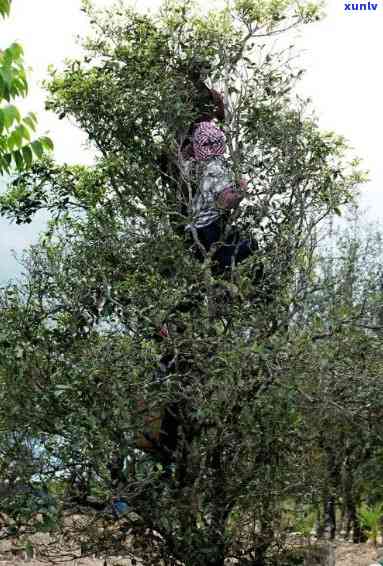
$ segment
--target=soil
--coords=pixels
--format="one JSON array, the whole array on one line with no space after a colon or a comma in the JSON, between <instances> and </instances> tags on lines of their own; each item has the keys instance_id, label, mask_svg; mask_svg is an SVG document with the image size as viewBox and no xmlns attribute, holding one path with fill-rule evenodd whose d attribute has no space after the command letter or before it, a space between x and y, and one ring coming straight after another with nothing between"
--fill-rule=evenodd
<instances>
[{"instance_id":1,"label":"soil","mask_svg":"<svg viewBox=\"0 0 383 566\"><path fill-rule=\"evenodd\" d=\"M355 544L342 542L336 544L336 566L369 566L378 559L383 559L383 546L376 549L370 544ZM18 563L25 563L29 566L47 566L47 562L43 562L31 559L28 560L25 556L16 556L5 558L4 555L0 557L0 566L14 566ZM61 564L65 565L82 566L104 566L105 560L89 558L81 558L76 560L72 560ZM123 557L115 557L107 560L107 566L131 566L131 561Z\"/></svg>"},{"instance_id":2,"label":"soil","mask_svg":"<svg viewBox=\"0 0 383 566\"><path fill-rule=\"evenodd\" d=\"M370 543L364 544L338 543L336 546L336 566L368 566L378 559L383 558L383 551L382 547L375 549Z\"/></svg>"}]
</instances>

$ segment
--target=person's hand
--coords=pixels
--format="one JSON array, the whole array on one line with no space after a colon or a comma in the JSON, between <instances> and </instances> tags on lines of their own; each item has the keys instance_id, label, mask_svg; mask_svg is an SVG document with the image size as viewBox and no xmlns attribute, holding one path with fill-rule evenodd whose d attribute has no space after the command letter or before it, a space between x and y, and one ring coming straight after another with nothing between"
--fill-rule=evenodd
<instances>
[{"instance_id":1,"label":"person's hand","mask_svg":"<svg viewBox=\"0 0 383 566\"><path fill-rule=\"evenodd\" d=\"M242 199L243 195L233 187L230 186L225 188L218 196L216 201L217 207L225 210L229 210L237 207Z\"/></svg>"}]
</instances>

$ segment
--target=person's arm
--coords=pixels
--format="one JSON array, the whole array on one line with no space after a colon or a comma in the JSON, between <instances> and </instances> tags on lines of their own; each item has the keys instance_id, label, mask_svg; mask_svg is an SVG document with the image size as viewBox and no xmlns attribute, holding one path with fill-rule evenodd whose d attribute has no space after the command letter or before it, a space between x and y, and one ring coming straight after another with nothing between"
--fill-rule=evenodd
<instances>
[{"instance_id":1,"label":"person's arm","mask_svg":"<svg viewBox=\"0 0 383 566\"><path fill-rule=\"evenodd\" d=\"M240 180L238 184L234 181L233 177L230 172L225 163L220 160L210 165L204 184L204 194L208 194L212 205L216 208L223 210L231 210L237 207L245 195L245 191L247 183L244 179Z\"/></svg>"},{"instance_id":2,"label":"person's arm","mask_svg":"<svg viewBox=\"0 0 383 566\"><path fill-rule=\"evenodd\" d=\"M232 185L233 181L228 169L222 160L218 160L207 165L207 170L201 184L201 195L205 202L209 203L211 207L216 208L217 202L220 194L224 191L226 187Z\"/></svg>"}]
</instances>

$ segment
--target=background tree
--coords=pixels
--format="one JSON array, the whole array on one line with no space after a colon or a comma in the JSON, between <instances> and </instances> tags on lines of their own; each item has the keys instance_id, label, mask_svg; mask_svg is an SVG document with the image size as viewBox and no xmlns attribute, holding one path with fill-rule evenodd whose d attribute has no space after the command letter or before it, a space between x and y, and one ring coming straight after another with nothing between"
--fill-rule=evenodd
<instances>
[{"instance_id":1,"label":"background tree","mask_svg":"<svg viewBox=\"0 0 383 566\"><path fill-rule=\"evenodd\" d=\"M319 246L311 257L312 261L311 276L306 270L305 277L297 277L296 304L291 312L293 321L290 330L298 324L309 332L311 348L306 360L312 369L306 373L306 387L313 388L307 398L308 404L313 403L312 390L321 391L322 399L329 403L329 408L320 413L309 409L310 421L314 421L315 438L313 456L321 458L325 469L321 471L324 481L315 498L317 504L323 508L319 530L331 538L335 536L336 525L348 537L352 528L354 541L359 543L363 536L358 521L357 509L362 499L370 500L373 492L367 480L375 461L374 453L379 454L379 419L374 418L380 402L379 361L380 340L381 332L378 321L381 308L381 235L379 230L366 230L359 216L355 216L335 239L331 229L332 236ZM340 523L336 524L337 507L341 509Z\"/></svg>"}]
</instances>

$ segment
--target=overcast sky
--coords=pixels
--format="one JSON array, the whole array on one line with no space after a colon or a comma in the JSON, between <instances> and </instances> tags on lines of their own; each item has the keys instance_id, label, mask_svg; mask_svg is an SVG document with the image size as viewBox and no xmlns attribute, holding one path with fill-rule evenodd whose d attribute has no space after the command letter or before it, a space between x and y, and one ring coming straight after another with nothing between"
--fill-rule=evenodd
<instances>
[{"instance_id":1,"label":"overcast sky","mask_svg":"<svg viewBox=\"0 0 383 566\"><path fill-rule=\"evenodd\" d=\"M346 137L369 169L371 181L362 191L362 206L369 207L368 219L383 219L383 199L382 195L383 167L381 132L383 115L381 57L383 50L383 2L379 0L376 11L354 12L344 10L345 2L340 0L328 0L326 7L327 19L313 25L305 27L294 43L303 50L301 61L307 72L300 88L302 93L311 97L323 128L334 130ZM55 157L61 162L72 162L91 163L92 155L84 146L86 141L85 136L75 127L65 120L60 121L53 115L44 111L44 92L40 86L49 64L59 66L64 58L74 56L80 52L75 37L86 34L89 25L85 16L80 10L81 0L13 0L11 18L0 22L0 49L17 39L24 47L26 64L31 67L30 82L30 95L18 106L38 113L41 132L48 132L55 144ZM18 253L36 239L37 234L47 219L42 215L29 226L11 225L0 218L0 251L1 255L0 274L0 283L17 274L19 269L12 255L12 248ZM148 6L154 8L158 0L139 0L140 7ZM96 5L105 6L113 4L113 0L95 0Z\"/></svg>"}]
</instances>

